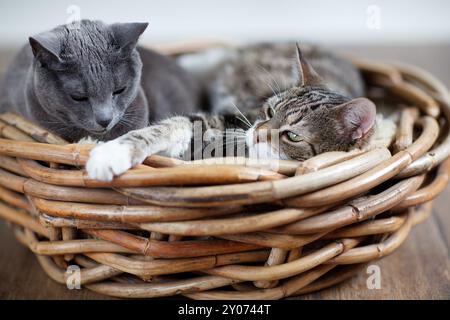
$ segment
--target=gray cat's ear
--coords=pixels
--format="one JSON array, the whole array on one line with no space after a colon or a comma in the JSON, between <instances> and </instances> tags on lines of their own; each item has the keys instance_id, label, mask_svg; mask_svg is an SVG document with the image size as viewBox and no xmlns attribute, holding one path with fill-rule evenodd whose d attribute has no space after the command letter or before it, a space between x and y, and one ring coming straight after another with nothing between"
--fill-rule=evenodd
<instances>
[{"instance_id":1,"label":"gray cat's ear","mask_svg":"<svg viewBox=\"0 0 450 320\"><path fill-rule=\"evenodd\" d=\"M57 62L61 61L59 56L61 49L61 44L57 35L51 32L45 32L29 38L29 43L31 47L33 54L40 62L44 64L48 64Z\"/></svg>"},{"instance_id":2,"label":"gray cat's ear","mask_svg":"<svg viewBox=\"0 0 450 320\"><path fill-rule=\"evenodd\" d=\"M297 59L296 64L298 76L298 86L320 86L324 84L321 78L306 59L302 54L300 47L298 43L296 43L296 53Z\"/></svg>"},{"instance_id":3,"label":"gray cat's ear","mask_svg":"<svg viewBox=\"0 0 450 320\"><path fill-rule=\"evenodd\" d=\"M111 29L114 35L116 43L120 49L121 55L125 55L130 53L136 46L139 38L142 33L147 29L148 23L116 23L111 25Z\"/></svg>"},{"instance_id":4,"label":"gray cat's ear","mask_svg":"<svg viewBox=\"0 0 450 320\"><path fill-rule=\"evenodd\" d=\"M339 112L340 120L343 125L346 134L353 140L361 139L369 132L374 125L376 116L376 107L373 102L366 98L356 98L335 108Z\"/></svg>"}]
</instances>

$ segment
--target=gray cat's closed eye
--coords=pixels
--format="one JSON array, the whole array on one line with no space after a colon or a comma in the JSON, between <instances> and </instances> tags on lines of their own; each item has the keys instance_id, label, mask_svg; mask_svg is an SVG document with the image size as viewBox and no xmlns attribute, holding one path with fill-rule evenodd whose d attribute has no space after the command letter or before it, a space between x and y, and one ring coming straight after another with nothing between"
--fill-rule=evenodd
<instances>
[{"instance_id":1,"label":"gray cat's closed eye","mask_svg":"<svg viewBox=\"0 0 450 320\"><path fill-rule=\"evenodd\" d=\"M72 95L69 97L73 98L71 99L78 102L83 102L88 101L89 98L84 96L80 96Z\"/></svg>"},{"instance_id":2,"label":"gray cat's closed eye","mask_svg":"<svg viewBox=\"0 0 450 320\"><path fill-rule=\"evenodd\" d=\"M126 87L124 87L122 88L117 90L113 92L113 94L114 96L122 94L126 89Z\"/></svg>"}]
</instances>

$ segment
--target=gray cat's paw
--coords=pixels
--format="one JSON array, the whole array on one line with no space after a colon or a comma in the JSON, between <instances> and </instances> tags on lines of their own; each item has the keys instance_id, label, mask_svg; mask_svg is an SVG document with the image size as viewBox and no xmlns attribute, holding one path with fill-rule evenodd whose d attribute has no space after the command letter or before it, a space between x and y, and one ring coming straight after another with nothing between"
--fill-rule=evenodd
<instances>
[{"instance_id":1,"label":"gray cat's paw","mask_svg":"<svg viewBox=\"0 0 450 320\"><path fill-rule=\"evenodd\" d=\"M104 181L111 181L114 176L122 174L133 166L132 151L132 146L120 142L116 140L113 140L100 145L96 147L91 151L89 159L86 165L86 168L89 178Z\"/></svg>"},{"instance_id":2,"label":"gray cat's paw","mask_svg":"<svg viewBox=\"0 0 450 320\"><path fill-rule=\"evenodd\" d=\"M78 144L99 144L100 141L89 136L85 137L81 139L76 143Z\"/></svg>"}]
</instances>

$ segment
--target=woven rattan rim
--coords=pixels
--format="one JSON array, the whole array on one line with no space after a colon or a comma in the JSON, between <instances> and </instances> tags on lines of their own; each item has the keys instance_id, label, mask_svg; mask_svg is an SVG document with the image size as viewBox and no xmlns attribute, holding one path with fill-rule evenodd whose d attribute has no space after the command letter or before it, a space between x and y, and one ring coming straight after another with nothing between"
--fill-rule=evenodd
<instances>
[{"instance_id":1,"label":"woven rattan rim","mask_svg":"<svg viewBox=\"0 0 450 320\"><path fill-rule=\"evenodd\" d=\"M447 186L450 169L450 136L447 125L450 119L450 96L446 88L430 74L412 66L389 64L352 59L363 73L372 99L387 100L402 108L399 128L392 151L382 147L368 152L333 153L323 154L304 162L280 161L276 163L277 172L272 171L274 163L256 164L247 159L223 159L219 164L210 160L188 162L159 156L149 157L144 164L132 169L111 183L90 180L83 170L91 146L70 144L14 114L0 114L0 218L10 222L18 240L33 251L45 272L55 281L65 284L68 278L67 267L75 264L81 267L81 285L91 290L114 297L145 298L178 295L196 299L276 299L312 292L338 283L352 276L365 264L390 254L405 241L412 227L426 219L431 213L433 199ZM197 45L164 48L173 54L197 50Z\"/></svg>"}]
</instances>

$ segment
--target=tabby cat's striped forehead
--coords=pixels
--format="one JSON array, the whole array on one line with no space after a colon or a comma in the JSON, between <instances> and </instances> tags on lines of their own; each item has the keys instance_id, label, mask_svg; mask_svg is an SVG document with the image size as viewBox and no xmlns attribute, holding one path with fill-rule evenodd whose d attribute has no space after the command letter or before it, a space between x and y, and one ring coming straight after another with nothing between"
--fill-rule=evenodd
<instances>
[{"instance_id":1,"label":"tabby cat's striped forehead","mask_svg":"<svg viewBox=\"0 0 450 320\"><path fill-rule=\"evenodd\" d=\"M342 104L349 101L350 98L324 87L311 87L297 87L289 89L272 97L267 100L267 104L277 113L281 113L286 117L292 114L300 112L303 113L307 113L315 110L321 106L325 106L331 108Z\"/></svg>"}]
</instances>

